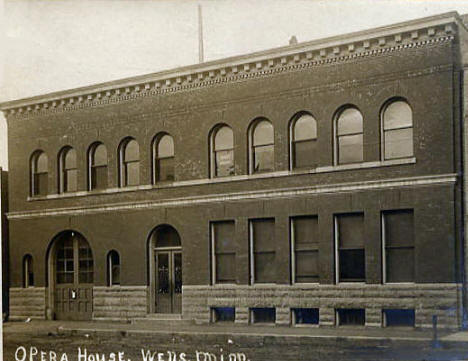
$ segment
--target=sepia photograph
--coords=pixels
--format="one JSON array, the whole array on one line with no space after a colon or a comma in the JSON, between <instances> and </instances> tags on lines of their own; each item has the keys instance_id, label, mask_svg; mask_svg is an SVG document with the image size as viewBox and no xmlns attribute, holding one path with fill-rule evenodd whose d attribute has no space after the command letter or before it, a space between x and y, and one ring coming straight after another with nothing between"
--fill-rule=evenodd
<instances>
[{"instance_id":1,"label":"sepia photograph","mask_svg":"<svg viewBox=\"0 0 468 361\"><path fill-rule=\"evenodd\" d=\"M468 361L468 123L468 33L468 0L5 0L0 8L0 217L2 287L0 341L0 360L14 361Z\"/></svg>"}]
</instances>

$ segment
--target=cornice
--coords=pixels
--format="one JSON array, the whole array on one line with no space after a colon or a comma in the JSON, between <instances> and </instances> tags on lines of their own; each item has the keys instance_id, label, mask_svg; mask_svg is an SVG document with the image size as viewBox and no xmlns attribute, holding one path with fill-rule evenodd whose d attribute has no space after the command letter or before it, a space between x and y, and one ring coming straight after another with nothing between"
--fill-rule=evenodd
<instances>
[{"instance_id":1,"label":"cornice","mask_svg":"<svg viewBox=\"0 0 468 361\"><path fill-rule=\"evenodd\" d=\"M7 117L24 117L68 111L123 102L143 97L149 97L214 86L234 82L238 82L295 71L301 71L320 66L329 65L421 47L433 46L453 41L460 21L457 13L448 13L441 15L393 25L305 43L194 65L142 76L124 79L77 89L43 95L36 97L8 102L0 104L0 110L4 111Z\"/></svg>"}]
</instances>

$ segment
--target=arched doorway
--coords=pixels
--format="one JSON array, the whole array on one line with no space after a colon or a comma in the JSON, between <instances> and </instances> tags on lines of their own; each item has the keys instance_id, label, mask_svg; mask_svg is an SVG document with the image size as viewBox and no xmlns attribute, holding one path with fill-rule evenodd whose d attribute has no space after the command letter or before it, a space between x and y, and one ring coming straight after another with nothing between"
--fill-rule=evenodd
<instances>
[{"instance_id":1,"label":"arched doorway","mask_svg":"<svg viewBox=\"0 0 468 361\"><path fill-rule=\"evenodd\" d=\"M51 293L52 299L48 306L54 309L55 319L62 320L88 320L92 319L93 299L94 265L92 251L88 242L80 233L73 231L64 231L54 238L49 254L49 286L51 286Z\"/></svg>"},{"instance_id":2,"label":"arched doorway","mask_svg":"<svg viewBox=\"0 0 468 361\"><path fill-rule=\"evenodd\" d=\"M169 314L176 313L181 313L182 305L182 248L179 234L171 225L162 225L157 227L151 232L149 240L150 270L150 281L151 285L150 289L152 294L150 298L152 304L149 310L159 313Z\"/></svg>"}]
</instances>

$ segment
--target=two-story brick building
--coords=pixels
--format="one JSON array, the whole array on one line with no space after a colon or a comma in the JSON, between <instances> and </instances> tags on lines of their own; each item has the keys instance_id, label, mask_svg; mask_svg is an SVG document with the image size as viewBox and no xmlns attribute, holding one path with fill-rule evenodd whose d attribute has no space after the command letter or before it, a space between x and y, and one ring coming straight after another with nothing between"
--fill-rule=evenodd
<instances>
[{"instance_id":1,"label":"two-story brick building","mask_svg":"<svg viewBox=\"0 0 468 361\"><path fill-rule=\"evenodd\" d=\"M404 23L126 79L9 102L0 105L8 120L9 148L9 226L11 275L10 304L11 318L104 319L128 320L173 315L204 322L347 325L428 327L435 313L444 327L456 327L462 324L465 243L464 178L464 63L468 31L457 13L449 13Z\"/></svg>"}]
</instances>

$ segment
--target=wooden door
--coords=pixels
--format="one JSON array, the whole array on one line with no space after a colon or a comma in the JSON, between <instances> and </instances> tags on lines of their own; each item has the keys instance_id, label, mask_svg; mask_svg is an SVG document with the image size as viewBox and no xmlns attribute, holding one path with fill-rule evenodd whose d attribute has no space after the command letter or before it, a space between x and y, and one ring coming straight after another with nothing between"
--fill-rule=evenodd
<instances>
[{"instance_id":1,"label":"wooden door","mask_svg":"<svg viewBox=\"0 0 468 361\"><path fill-rule=\"evenodd\" d=\"M155 252L155 265L156 273L155 277L156 281L156 295L155 299L156 303L156 313L181 313L182 275L182 255L180 250L160 250Z\"/></svg>"},{"instance_id":2,"label":"wooden door","mask_svg":"<svg viewBox=\"0 0 468 361\"><path fill-rule=\"evenodd\" d=\"M93 259L91 249L87 241L78 235L72 232L58 241L56 253L55 268L55 313L56 319L63 320L90 320L92 316L93 292Z\"/></svg>"}]
</instances>

